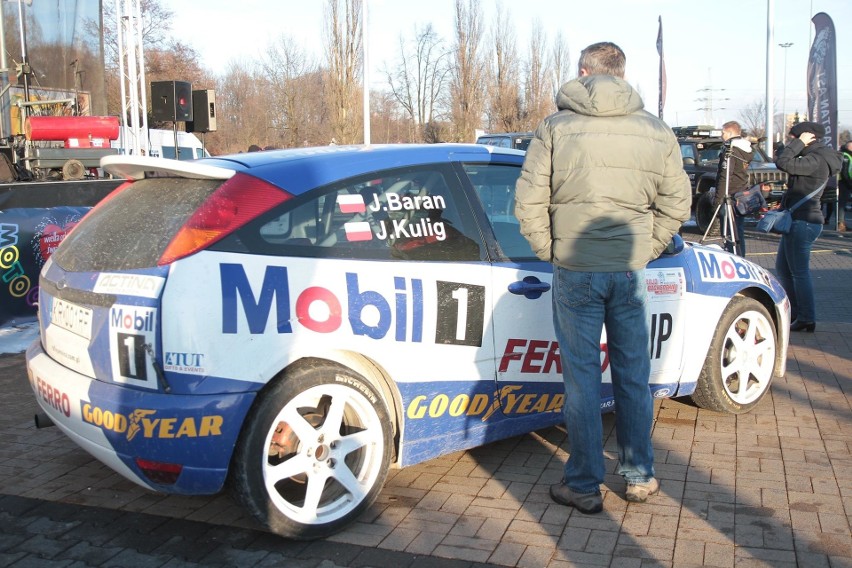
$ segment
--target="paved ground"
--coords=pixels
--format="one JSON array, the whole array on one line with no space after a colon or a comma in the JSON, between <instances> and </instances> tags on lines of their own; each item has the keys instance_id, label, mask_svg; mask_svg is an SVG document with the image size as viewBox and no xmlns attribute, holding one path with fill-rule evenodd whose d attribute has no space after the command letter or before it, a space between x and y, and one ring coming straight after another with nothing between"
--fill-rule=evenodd
<instances>
[{"instance_id":1,"label":"paved ground","mask_svg":"<svg viewBox=\"0 0 852 568\"><path fill-rule=\"evenodd\" d=\"M817 292L819 323L815 334L793 334L786 379L778 380L754 412L738 417L700 410L682 400L657 401L654 440L662 493L644 505L628 504L619 497L624 485L615 475L607 479L604 513L589 517L550 502L546 489L562 475L564 431L554 428L394 471L377 503L351 528L327 540L309 543L284 541L257 528L228 497L165 497L142 490L97 463L54 428L36 431L31 418L37 407L26 381L22 355L0 356L0 546L0 566L138 567L231 566L457 568L489 565L556 568L578 566L852 567L852 380L852 237L827 232L817 243L812 261ZM749 258L764 266L774 265L775 237L748 235ZM611 416L605 418L609 457L615 455Z\"/></svg>"}]
</instances>

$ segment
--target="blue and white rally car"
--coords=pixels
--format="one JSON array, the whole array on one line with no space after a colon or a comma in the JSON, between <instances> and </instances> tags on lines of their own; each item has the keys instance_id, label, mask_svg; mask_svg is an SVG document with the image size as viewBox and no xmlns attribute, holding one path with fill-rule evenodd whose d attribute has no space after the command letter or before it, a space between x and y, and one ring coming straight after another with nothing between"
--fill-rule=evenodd
<instances>
[{"instance_id":1,"label":"blue and white rally car","mask_svg":"<svg viewBox=\"0 0 852 568\"><path fill-rule=\"evenodd\" d=\"M563 392L560 357L551 322L551 266L534 258L512 215L514 188L523 160L522 152L479 145L442 144L313 148L240 154L186 162L127 156L104 158L104 169L129 180L94 208L65 240L41 271L39 298L40 338L26 351L29 379L42 410L75 442L128 479L153 490L183 494L212 494L229 484L242 504L272 531L294 538L317 538L334 532L359 515L378 496L391 466L407 466L445 454L560 423ZM765 395L774 376L784 376L790 311L782 286L765 270L718 248L693 245L676 236L668 251L648 266L653 396L690 396L701 407L732 413L747 412ZM601 338L602 411L614 410L605 335Z\"/></svg>"}]
</instances>

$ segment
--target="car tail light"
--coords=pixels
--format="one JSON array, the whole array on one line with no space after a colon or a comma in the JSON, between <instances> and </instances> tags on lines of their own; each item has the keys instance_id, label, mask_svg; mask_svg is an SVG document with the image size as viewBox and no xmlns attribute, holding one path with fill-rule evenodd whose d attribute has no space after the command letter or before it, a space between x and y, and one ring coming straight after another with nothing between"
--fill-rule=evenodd
<instances>
[{"instance_id":1,"label":"car tail light","mask_svg":"<svg viewBox=\"0 0 852 568\"><path fill-rule=\"evenodd\" d=\"M140 458L135 459L136 464L142 472L151 482L163 485L172 485L176 483L182 471L182 464L177 464L147 460Z\"/></svg>"},{"instance_id":2,"label":"car tail light","mask_svg":"<svg viewBox=\"0 0 852 568\"><path fill-rule=\"evenodd\" d=\"M166 265L201 250L223 238L255 218L290 198L290 195L273 185L245 174L236 174L216 190L190 217L173 238L159 259L158 266Z\"/></svg>"}]
</instances>

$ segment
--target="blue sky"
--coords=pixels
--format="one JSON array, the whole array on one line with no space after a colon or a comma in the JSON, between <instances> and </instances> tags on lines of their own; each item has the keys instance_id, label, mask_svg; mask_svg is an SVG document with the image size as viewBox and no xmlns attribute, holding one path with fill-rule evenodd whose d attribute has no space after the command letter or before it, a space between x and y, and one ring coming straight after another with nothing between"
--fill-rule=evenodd
<instances>
[{"instance_id":1,"label":"blue sky","mask_svg":"<svg viewBox=\"0 0 852 568\"><path fill-rule=\"evenodd\" d=\"M672 125L720 123L740 117L742 109L766 98L766 61L769 0L721 0L699 3L689 0L527 0L518 3L505 0L479 0L487 25L491 25L498 1L514 22L520 53L526 53L530 27L539 22L551 40L559 30L569 45L572 70L582 47L597 41L614 41L627 53L627 79L640 91L650 112L657 112L659 59L655 47L659 19L662 15L668 86L664 117ZM174 33L198 50L207 68L224 71L231 62L250 61L262 55L268 45L283 34L294 39L320 59L324 0L183 0L168 7L175 12ZM852 34L844 34L842 28L852 26L852 0L774 0L774 97L777 113L783 105L788 113L806 113L806 77L808 53L813 34L812 15L824 11L833 19L838 36L839 127L852 128ZM400 0L368 0L372 88L386 89L380 70L396 61L400 33L413 34L414 27L430 23L441 36L451 41L455 0L404 1ZM777 44L789 42L794 45L782 50ZM786 54L786 84L784 88Z\"/></svg>"}]
</instances>

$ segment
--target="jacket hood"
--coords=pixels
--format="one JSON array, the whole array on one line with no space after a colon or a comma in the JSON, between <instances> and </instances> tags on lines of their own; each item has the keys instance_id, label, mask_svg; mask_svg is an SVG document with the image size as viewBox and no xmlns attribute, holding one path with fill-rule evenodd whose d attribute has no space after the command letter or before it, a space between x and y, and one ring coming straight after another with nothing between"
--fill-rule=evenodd
<instances>
[{"instance_id":1,"label":"jacket hood","mask_svg":"<svg viewBox=\"0 0 852 568\"><path fill-rule=\"evenodd\" d=\"M731 139L731 146L739 149L746 153L752 153L752 146L750 142L746 139L739 137Z\"/></svg>"},{"instance_id":2,"label":"jacket hood","mask_svg":"<svg viewBox=\"0 0 852 568\"><path fill-rule=\"evenodd\" d=\"M616 77L605 75L593 75L574 79L564 84L557 95L556 99L558 110L569 110L584 115L602 117L626 115L635 112L644 108L644 104L639 94L624 80Z\"/></svg>"}]
</instances>

